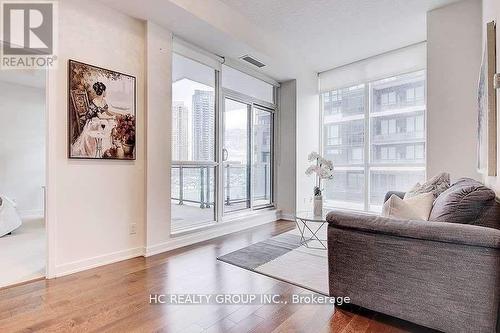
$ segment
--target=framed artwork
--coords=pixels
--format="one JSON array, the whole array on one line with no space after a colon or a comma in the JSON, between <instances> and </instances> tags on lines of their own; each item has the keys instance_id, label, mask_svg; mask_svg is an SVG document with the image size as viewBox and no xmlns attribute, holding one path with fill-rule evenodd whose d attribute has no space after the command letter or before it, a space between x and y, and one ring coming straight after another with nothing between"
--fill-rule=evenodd
<instances>
[{"instance_id":1,"label":"framed artwork","mask_svg":"<svg viewBox=\"0 0 500 333\"><path fill-rule=\"evenodd\" d=\"M478 171L483 174L489 176L496 176L497 164L497 131L496 127L497 119L497 101L496 92L494 88L494 76L496 72L496 29L495 22L488 22L486 29L486 41L481 68L478 90L478 138L477 142L478 158Z\"/></svg>"},{"instance_id":2,"label":"framed artwork","mask_svg":"<svg viewBox=\"0 0 500 333\"><path fill-rule=\"evenodd\" d=\"M68 68L68 139L69 143L68 156L73 159L103 159L136 160L136 78L133 76L102 68L69 59Z\"/></svg>"}]
</instances>

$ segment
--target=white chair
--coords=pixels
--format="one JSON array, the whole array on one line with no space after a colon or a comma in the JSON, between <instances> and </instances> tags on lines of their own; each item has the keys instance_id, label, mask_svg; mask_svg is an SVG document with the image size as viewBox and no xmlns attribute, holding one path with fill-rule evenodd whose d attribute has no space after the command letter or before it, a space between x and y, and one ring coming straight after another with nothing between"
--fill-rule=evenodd
<instances>
[{"instance_id":1,"label":"white chair","mask_svg":"<svg viewBox=\"0 0 500 333\"><path fill-rule=\"evenodd\" d=\"M4 236L10 233L18 228L23 224L16 210L16 206L14 202L4 196L0 196L0 237Z\"/></svg>"}]
</instances>

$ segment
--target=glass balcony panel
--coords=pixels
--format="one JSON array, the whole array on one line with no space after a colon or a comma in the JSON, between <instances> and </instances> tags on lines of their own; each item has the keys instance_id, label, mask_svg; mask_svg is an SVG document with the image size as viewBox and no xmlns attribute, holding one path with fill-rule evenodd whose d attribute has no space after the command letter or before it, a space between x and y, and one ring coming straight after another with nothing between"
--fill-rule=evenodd
<instances>
[{"instance_id":1,"label":"glass balcony panel","mask_svg":"<svg viewBox=\"0 0 500 333\"><path fill-rule=\"evenodd\" d=\"M249 171L247 165L226 163L224 165L224 212L226 213L246 209L250 207L249 192Z\"/></svg>"},{"instance_id":2,"label":"glass balcony panel","mask_svg":"<svg viewBox=\"0 0 500 333\"><path fill-rule=\"evenodd\" d=\"M215 167L211 166L185 165L172 165L171 181L172 185L171 190L171 209L172 223L171 228L173 232L197 227L212 223L215 219Z\"/></svg>"}]
</instances>

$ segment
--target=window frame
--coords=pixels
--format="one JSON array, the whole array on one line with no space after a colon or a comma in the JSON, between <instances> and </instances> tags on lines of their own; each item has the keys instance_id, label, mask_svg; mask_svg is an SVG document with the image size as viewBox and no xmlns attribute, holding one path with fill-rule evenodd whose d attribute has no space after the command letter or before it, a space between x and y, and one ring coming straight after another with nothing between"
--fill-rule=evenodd
<instances>
[{"instance_id":1,"label":"window frame","mask_svg":"<svg viewBox=\"0 0 500 333\"><path fill-rule=\"evenodd\" d=\"M214 206L211 220L204 220L197 224L182 228L173 228L173 224L170 225L170 234L172 235L182 233L188 231L201 229L214 224L217 222L217 212L219 204L217 201L217 177L219 165L217 158L217 138L218 126L217 119L218 107L219 109L217 94L218 94L217 81L219 71L210 64L189 55L184 54L180 52L172 51L172 67L173 65L174 54L207 67L213 70L214 78L214 136L213 159L205 161L203 160L177 160L171 159L171 176L175 167L181 169L186 168L207 167L207 170L213 169L214 179L214 183L213 196L214 200L213 204ZM169 112L173 112L173 97L171 103ZM179 181L180 186L184 186L184 180ZM182 198L180 202L190 202L190 201ZM174 81L172 79L171 88L173 90ZM173 151L173 142L171 142L170 147ZM211 172L209 170L207 173L208 178ZM171 205L174 199L171 195ZM173 121L170 126L173 130ZM182 178L182 172L178 175ZM171 134L171 140L173 140L172 133Z\"/></svg>"},{"instance_id":2,"label":"window frame","mask_svg":"<svg viewBox=\"0 0 500 333\"><path fill-rule=\"evenodd\" d=\"M372 181L372 171L383 170L423 171L425 179L427 176L427 153L428 149L427 134L428 129L427 122L427 68L419 69L392 75L368 81L354 83L347 86L339 87L331 90L319 92L320 123L319 138L321 155L325 153L325 111L323 97L327 93L331 96L333 91L338 91L364 85L364 131L364 159L362 164L340 164L339 167L334 163L335 170L340 167L340 171L358 171L361 167L364 171L364 191L363 212L372 213L377 212L370 209L373 205L370 200ZM425 147L423 158L425 163L397 163L393 162L383 163L374 163L371 147L372 139L372 119L377 117L371 116L374 100L372 87L375 82L382 80L418 73L422 71L425 78L423 88L423 98L424 102L423 119L424 132L423 139ZM417 133L417 119L421 115L414 115L415 131ZM359 211L359 209L351 208L339 208L341 209ZM387 132L390 133L390 126L387 122ZM416 149L415 145L420 143L415 143L414 148L414 154L416 157ZM415 101L420 100L416 96L416 87L415 90ZM326 207L339 209L338 207L330 206ZM396 103L397 105L398 94L396 94ZM396 134L397 132L397 121L396 123ZM388 150L388 157L390 155Z\"/></svg>"},{"instance_id":3,"label":"window frame","mask_svg":"<svg viewBox=\"0 0 500 333\"><path fill-rule=\"evenodd\" d=\"M220 219L224 222L224 218L242 215L249 211L254 211L263 209L276 207L275 198L275 184L276 165L275 161L276 147L275 143L276 137L275 125L276 119L276 114L278 110L278 105L257 99L239 92L221 86L221 98L219 102L221 107L220 112L221 121L223 121L225 102L225 98L230 99L250 106L250 121L249 125L250 137L249 143L250 155L250 175L249 179L250 193L250 207L248 208L224 213L223 204L221 204L221 211ZM254 174L252 170L254 162L253 149L254 145L253 134L253 126L254 128L253 117L255 108L258 108L270 112L271 116L271 154L270 161L271 165L270 198L270 203L262 205L254 205L253 198L254 194L253 189ZM219 200L223 200L224 196L224 185L223 172L220 172L220 187ZM218 148L222 157L223 142L224 142L222 126L220 129L220 145ZM275 102L278 88L274 87ZM222 159L219 164L222 166Z\"/></svg>"},{"instance_id":4,"label":"window frame","mask_svg":"<svg viewBox=\"0 0 500 333\"><path fill-rule=\"evenodd\" d=\"M176 161L172 160L171 170L180 165L207 165L214 168L214 219L193 228L190 227L173 229L171 224L169 232L171 235L175 235L198 231L208 227L233 220L243 216L247 216L249 211L256 211L276 208L276 162L275 158L278 147L276 145L277 126L276 122L278 121L277 113L279 109L278 104L278 92L279 86L269 83L273 80L264 80L258 76L254 76L245 71L242 71L245 74L272 85L273 89L273 103L261 100L245 94L222 87L222 64L215 66L209 62L205 61L205 57L196 57L196 49L188 53L174 49L172 53L199 63L213 69L215 77L215 84L214 89L215 95L214 99L215 125L214 134L215 136L214 141L215 149L213 161ZM253 171L250 167L250 207L246 209L224 213L224 183L223 176L224 174L222 157L223 143L223 131L224 101L226 97L239 102L250 105L249 119L251 117L250 128L250 144L249 146L250 166L253 166L253 119L254 109L257 108L270 112L271 116L271 125L270 144L271 148L270 161L270 203L261 205L253 205ZM226 64L230 67L241 72L239 68ZM169 111L172 112L173 100ZM169 125L173 127L173 123Z\"/></svg>"}]
</instances>

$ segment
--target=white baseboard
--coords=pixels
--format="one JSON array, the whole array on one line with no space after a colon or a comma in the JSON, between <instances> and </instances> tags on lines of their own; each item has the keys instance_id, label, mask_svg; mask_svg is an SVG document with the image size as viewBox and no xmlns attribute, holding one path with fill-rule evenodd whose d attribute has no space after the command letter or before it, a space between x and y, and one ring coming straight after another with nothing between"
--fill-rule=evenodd
<instances>
[{"instance_id":1,"label":"white baseboard","mask_svg":"<svg viewBox=\"0 0 500 333\"><path fill-rule=\"evenodd\" d=\"M172 237L169 241L154 245L146 248L144 255L147 257L169 251L186 246L211 239L228 234L240 231L279 220L281 215L280 211L273 210L273 211L264 212L260 214L248 217L239 218L239 219L222 223L211 228L200 231L187 234L180 236Z\"/></svg>"},{"instance_id":2,"label":"white baseboard","mask_svg":"<svg viewBox=\"0 0 500 333\"><path fill-rule=\"evenodd\" d=\"M33 210L17 210L17 212L19 215L21 219L32 218L39 218L44 216L44 212L43 209L37 209Z\"/></svg>"},{"instance_id":3,"label":"white baseboard","mask_svg":"<svg viewBox=\"0 0 500 333\"><path fill-rule=\"evenodd\" d=\"M293 214L285 213L281 213L280 218L280 219L284 220L291 221L295 222L295 215Z\"/></svg>"},{"instance_id":4,"label":"white baseboard","mask_svg":"<svg viewBox=\"0 0 500 333\"><path fill-rule=\"evenodd\" d=\"M272 210L249 216L250 217L241 217L232 221L228 221L207 229L178 236L172 237L169 241L154 245L146 248L140 247L114 252L107 254L77 261L55 266L55 273L47 278L59 277L110 264L140 256L147 257L169 251L186 246L228 234L240 231L279 220L280 218L284 219L280 211Z\"/></svg>"},{"instance_id":5,"label":"white baseboard","mask_svg":"<svg viewBox=\"0 0 500 333\"><path fill-rule=\"evenodd\" d=\"M138 247L136 248L128 249L90 258L72 262L66 264L60 265L55 267L55 275L48 278L59 277L102 266L133 258L144 255L144 247Z\"/></svg>"}]
</instances>

